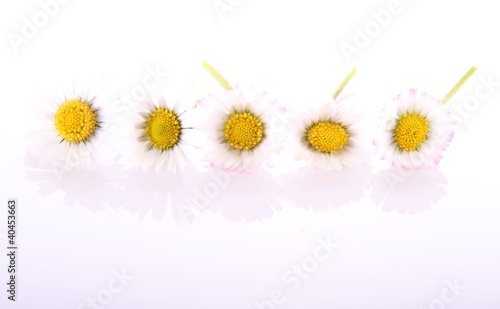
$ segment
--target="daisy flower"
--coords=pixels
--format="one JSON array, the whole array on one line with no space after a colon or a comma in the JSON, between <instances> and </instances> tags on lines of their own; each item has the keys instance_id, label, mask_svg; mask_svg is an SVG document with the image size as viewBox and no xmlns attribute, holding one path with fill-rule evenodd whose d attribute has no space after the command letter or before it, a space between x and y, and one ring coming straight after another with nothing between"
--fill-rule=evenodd
<instances>
[{"instance_id":1,"label":"daisy flower","mask_svg":"<svg viewBox=\"0 0 500 309\"><path fill-rule=\"evenodd\" d=\"M132 135L132 153L130 159L136 166L145 169L152 169L156 171L166 171L174 173L177 171L182 171L187 166L193 165L192 159L195 154L195 148L197 137L196 130L192 129L198 117L195 111L195 102L189 102L185 100L170 101L167 103L163 97L156 99L150 98L140 104L137 111L134 115L135 126Z\"/></svg>"},{"instance_id":2,"label":"daisy flower","mask_svg":"<svg viewBox=\"0 0 500 309\"><path fill-rule=\"evenodd\" d=\"M300 117L295 130L298 143L296 151L298 154L296 159L306 161L309 166L316 167L325 170L341 170L343 166L351 167L361 164L362 148L362 142L360 141L359 122L357 116L353 116L344 104L340 104L334 101L343 88L356 72L356 68L353 68L332 97L325 103L318 108L314 108Z\"/></svg>"},{"instance_id":3,"label":"daisy flower","mask_svg":"<svg viewBox=\"0 0 500 309\"><path fill-rule=\"evenodd\" d=\"M442 102L426 93L418 93L416 89L412 89L406 94L401 94L394 98L390 104L387 104L382 112L379 127L381 127L381 136L374 143L378 151L382 154L382 158L390 161L392 165L397 167L412 168L419 168L437 165L453 136L453 131L449 130L450 125L448 120L445 118L446 112Z\"/></svg>"},{"instance_id":4,"label":"daisy flower","mask_svg":"<svg viewBox=\"0 0 500 309\"><path fill-rule=\"evenodd\" d=\"M73 87L72 92L61 97L49 99L43 112L43 118L40 123L43 128L29 134L27 138L31 139L28 149L29 156L34 160L39 160L41 164L49 163L63 169L95 167L100 164L104 164L109 156L110 144L105 138L103 132L105 130L101 105L98 101L98 96L94 95L90 86L87 91L78 91Z\"/></svg>"},{"instance_id":5,"label":"daisy flower","mask_svg":"<svg viewBox=\"0 0 500 309\"><path fill-rule=\"evenodd\" d=\"M439 100L426 93L420 93L413 88L407 93L396 96L382 111L379 124L380 136L373 141L378 151L382 155L382 159L388 160L393 166L407 168L425 168L437 165L442 158L444 152L453 138L452 123L447 111L444 107L444 103L449 100L475 71L474 66L450 92L443 100Z\"/></svg>"},{"instance_id":6,"label":"daisy flower","mask_svg":"<svg viewBox=\"0 0 500 309\"><path fill-rule=\"evenodd\" d=\"M277 121L281 121L280 114L284 111L277 106L275 99L270 101L265 93L257 93L252 89L244 91L237 86L233 88L208 63L204 62L203 66L221 83L226 90L223 94L212 95L201 101L200 105L210 108L208 119L205 125L208 132L208 147L206 155L212 166L221 166L230 171L247 172L253 172L273 154L280 151L279 134L274 126Z\"/></svg>"}]
</instances>

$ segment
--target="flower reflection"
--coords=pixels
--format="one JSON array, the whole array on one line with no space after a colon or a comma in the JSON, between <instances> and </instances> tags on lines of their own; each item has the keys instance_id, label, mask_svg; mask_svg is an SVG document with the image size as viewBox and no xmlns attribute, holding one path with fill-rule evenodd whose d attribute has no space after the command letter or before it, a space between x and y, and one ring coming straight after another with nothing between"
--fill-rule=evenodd
<instances>
[{"instance_id":1,"label":"flower reflection","mask_svg":"<svg viewBox=\"0 0 500 309\"><path fill-rule=\"evenodd\" d=\"M294 172L282 175L278 177L278 181L282 184L285 197L298 208L308 209L312 209L316 211L327 211L331 205L334 209L354 202L358 202L364 194L365 190L369 189L369 178L372 173L372 169L369 165L363 164L357 167L347 168L340 171L327 171L315 168L301 168Z\"/></svg>"},{"instance_id":2,"label":"flower reflection","mask_svg":"<svg viewBox=\"0 0 500 309\"><path fill-rule=\"evenodd\" d=\"M447 178L439 171L437 167L426 169L408 169L391 167L380 171L373 176L372 183L372 192L371 197L376 205L382 205L382 209L387 212L392 212L396 210L401 214L416 214L426 209L430 209L432 205L435 205L446 193L444 187L448 182Z\"/></svg>"},{"instance_id":3,"label":"flower reflection","mask_svg":"<svg viewBox=\"0 0 500 309\"><path fill-rule=\"evenodd\" d=\"M120 194L116 184L120 176L121 170L120 165L114 164L109 167L102 167L98 169L77 169L71 168L64 162L60 162L44 163L35 157L28 155L25 160L26 166L29 167L25 175L26 179L38 183L38 192L42 197L60 191L64 194L64 204L71 206L78 204L94 212L98 210L104 210L106 206L114 207L117 198Z\"/></svg>"},{"instance_id":4,"label":"flower reflection","mask_svg":"<svg viewBox=\"0 0 500 309\"><path fill-rule=\"evenodd\" d=\"M187 202L190 192L191 183L197 178L198 171L187 166L183 173L173 173L157 172L153 170L144 170L135 168L128 170L120 187L122 192L119 202L124 209L139 216L139 218L144 218L149 212L154 219L161 220L166 214L166 209L170 206L174 220L178 223L183 221L192 222L192 217Z\"/></svg>"},{"instance_id":5,"label":"flower reflection","mask_svg":"<svg viewBox=\"0 0 500 309\"><path fill-rule=\"evenodd\" d=\"M197 185L195 185L190 199L190 203L200 215L208 211L216 213L221 213L222 217L234 222L239 222L244 220L248 222L262 220L266 218L270 218L276 210L281 210L282 206L280 200L280 188L271 175L263 169L261 169L251 174L235 174L227 171L221 168L215 168L211 170L203 173Z\"/></svg>"}]
</instances>

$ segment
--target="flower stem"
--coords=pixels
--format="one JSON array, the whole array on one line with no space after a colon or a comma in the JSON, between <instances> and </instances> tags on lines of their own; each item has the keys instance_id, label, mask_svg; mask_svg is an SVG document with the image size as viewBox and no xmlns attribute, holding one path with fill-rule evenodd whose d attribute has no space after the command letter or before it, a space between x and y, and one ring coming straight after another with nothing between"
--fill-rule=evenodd
<instances>
[{"instance_id":1,"label":"flower stem","mask_svg":"<svg viewBox=\"0 0 500 309\"><path fill-rule=\"evenodd\" d=\"M202 62L202 66L218 81L223 88L227 90L231 90L233 89L231 85L227 82L221 74L206 61L205 60Z\"/></svg>"},{"instance_id":2,"label":"flower stem","mask_svg":"<svg viewBox=\"0 0 500 309\"><path fill-rule=\"evenodd\" d=\"M443 104L444 104L455 95L455 94L467 81L473 74L477 69L474 65L460 80L451 90L445 97L441 100Z\"/></svg>"},{"instance_id":3,"label":"flower stem","mask_svg":"<svg viewBox=\"0 0 500 309\"><path fill-rule=\"evenodd\" d=\"M338 87L334 93L333 96L334 100L336 99L346 85L350 80L356 73L357 71L356 67L353 67L353 68Z\"/></svg>"}]
</instances>

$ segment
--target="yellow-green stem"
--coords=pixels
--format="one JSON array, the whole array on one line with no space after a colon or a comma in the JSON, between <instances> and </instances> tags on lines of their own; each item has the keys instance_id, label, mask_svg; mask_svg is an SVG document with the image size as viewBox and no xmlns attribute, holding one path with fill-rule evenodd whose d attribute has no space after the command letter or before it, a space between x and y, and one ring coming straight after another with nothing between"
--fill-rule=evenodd
<instances>
[{"instance_id":1,"label":"yellow-green stem","mask_svg":"<svg viewBox=\"0 0 500 309\"><path fill-rule=\"evenodd\" d=\"M473 74L477 69L474 65L460 80L451 90L442 100L443 105L444 104L453 97L458 90L462 87Z\"/></svg>"},{"instance_id":2,"label":"yellow-green stem","mask_svg":"<svg viewBox=\"0 0 500 309\"><path fill-rule=\"evenodd\" d=\"M217 80L224 89L229 90L233 89L231 85L229 84L227 80L225 80L223 76L214 68L206 61L203 61L202 64L203 67Z\"/></svg>"},{"instance_id":3,"label":"yellow-green stem","mask_svg":"<svg viewBox=\"0 0 500 309\"><path fill-rule=\"evenodd\" d=\"M350 80L356 73L357 71L356 67L353 67L353 68L350 72L345 78L336 90L333 95L334 100L336 99L346 85Z\"/></svg>"}]
</instances>

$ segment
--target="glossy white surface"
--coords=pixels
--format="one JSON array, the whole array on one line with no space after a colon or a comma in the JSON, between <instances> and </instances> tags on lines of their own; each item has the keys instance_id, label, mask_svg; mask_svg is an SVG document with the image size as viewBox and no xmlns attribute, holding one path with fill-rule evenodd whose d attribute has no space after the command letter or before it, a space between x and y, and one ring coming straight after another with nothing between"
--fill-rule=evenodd
<instances>
[{"instance_id":1,"label":"glossy white surface","mask_svg":"<svg viewBox=\"0 0 500 309\"><path fill-rule=\"evenodd\" d=\"M0 295L0 308L93 308L87 301L96 297L95 308L425 308L499 308L500 252L500 215L498 145L499 85L492 86L490 96L481 85L481 79L500 81L499 13L491 1L400 1L398 6L388 1L297 1L219 0L234 6L219 18L212 1L67 1L27 43L19 46L17 54L8 39L9 32L21 33L24 17L29 19L42 10L38 1L3 2L0 6L1 43L0 72L0 282L6 290L6 200L15 196L19 205L18 300L14 305L3 291ZM189 86L189 71L200 97L222 90L198 64L205 58L233 83L265 90L292 113L330 95L354 64L359 71L340 96L365 114L364 122L372 134L379 110L394 96L413 87L442 98L473 64L480 69L447 105L462 120L438 170L420 171L407 177L389 169L374 155L369 165L337 175L300 175L288 149L274 158L275 165L266 173L249 176L231 176L210 201L210 208L195 210L186 218L182 200L214 183L210 175L194 171L176 176L144 174L115 165L97 171L60 174L32 167L26 158L27 134L37 129L35 123L39 93L59 94L56 81L84 77L106 76L111 85L107 89L110 99L132 94L152 68L170 72L152 91L167 95ZM341 42L353 44L358 28L375 27L372 13L389 8L397 13L348 61L341 51ZM275 180L288 180L285 197ZM171 188L173 203L167 207L165 188ZM471 105L469 96L480 96L479 105ZM330 180L332 188L320 186ZM320 179L315 186L307 179Z\"/></svg>"}]
</instances>

